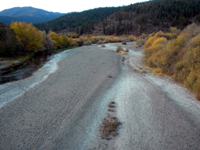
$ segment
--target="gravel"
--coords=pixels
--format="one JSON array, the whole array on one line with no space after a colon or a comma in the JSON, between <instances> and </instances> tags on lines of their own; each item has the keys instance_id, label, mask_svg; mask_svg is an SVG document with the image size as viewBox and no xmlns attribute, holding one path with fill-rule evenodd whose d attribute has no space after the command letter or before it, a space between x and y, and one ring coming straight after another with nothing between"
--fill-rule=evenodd
<instances>
[{"instance_id":1,"label":"gravel","mask_svg":"<svg viewBox=\"0 0 200 150\"><path fill-rule=\"evenodd\" d=\"M200 104L195 99L194 95L188 91L182 86L174 82L168 77L159 77L148 73L148 68L143 65L141 60L142 54L142 48L135 48L135 42L127 42L127 45L121 46L125 49L129 49L128 55L122 56L114 52L121 43L109 44L105 44L105 48L95 45L82 47L74 49L65 57L58 61L58 66L56 70L50 74L42 81L26 90L18 97L8 101L0 110L0 149L67 149L106 149L133 150L131 149L144 150L193 149L197 150L200 146ZM101 123L108 113L116 117L121 123L118 135L110 140L101 139L99 129ZM15 85L15 89L19 85L22 90L28 82L21 81L13 83L7 86ZM108 105L111 101L115 102L115 112L108 112ZM0 88L0 95L2 95L6 89ZM34 81L31 77L25 80ZM125 57L124 62L121 61ZM141 70L145 70L146 74Z\"/></svg>"}]
</instances>

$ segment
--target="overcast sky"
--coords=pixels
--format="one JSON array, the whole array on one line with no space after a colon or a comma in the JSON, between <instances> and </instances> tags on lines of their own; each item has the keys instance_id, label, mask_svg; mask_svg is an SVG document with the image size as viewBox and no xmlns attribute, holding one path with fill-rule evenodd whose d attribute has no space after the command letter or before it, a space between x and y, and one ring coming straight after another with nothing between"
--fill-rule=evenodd
<instances>
[{"instance_id":1,"label":"overcast sky","mask_svg":"<svg viewBox=\"0 0 200 150\"><path fill-rule=\"evenodd\" d=\"M47 0L49 1L45 0L3 0L3 1L0 5L0 11L14 7L18 7L31 6L37 8L43 9L48 11L65 13L70 12L75 12L73 11L79 12L85 10L91 9L99 7L114 6L119 6L132 4L134 3L148 1L148 0L120 0L115 1L111 0Z\"/></svg>"}]
</instances>

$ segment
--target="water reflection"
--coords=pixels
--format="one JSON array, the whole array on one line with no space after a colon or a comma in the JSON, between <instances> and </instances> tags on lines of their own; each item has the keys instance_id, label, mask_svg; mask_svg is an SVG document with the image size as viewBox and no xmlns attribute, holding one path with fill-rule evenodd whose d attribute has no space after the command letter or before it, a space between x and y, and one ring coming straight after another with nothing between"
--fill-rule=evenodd
<instances>
[{"instance_id":1,"label":"water reflection","mask_svg":"<svg viewBox=\"0 0 200 150\"><path fill-rule=\"evenodd\" d=\"M27 62L20 66L14 69L13 71L6 73L0 75L0 84L3 84L8 82L15 81L19 80L24 79L31 76L33 72L37 71L37 70L45 64L54 54L58 53L58 51L53 51L49 52L42 52L38 53L32 58Z\"/></svg>"}]
</instances>

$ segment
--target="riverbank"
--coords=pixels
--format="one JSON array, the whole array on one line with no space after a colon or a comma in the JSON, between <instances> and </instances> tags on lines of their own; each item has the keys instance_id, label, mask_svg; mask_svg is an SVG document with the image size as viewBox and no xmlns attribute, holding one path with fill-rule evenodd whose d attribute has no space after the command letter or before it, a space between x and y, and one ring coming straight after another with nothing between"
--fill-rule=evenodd
<instances>
[{"instance_id":1,"label":"riverbank","mask_svg":"<svg viewBox=\"0 0 200 150\"><path fill-rule=\"evenodd\" d=\"M62 49L45 51L39 52L22 57L12 58L5 58L0 61L0 84L4 84L5 83L19 80L24 79L28 77L32 76L33 72L37 71L40 68L48 61L56 54L66 50L70 50L74 48L75 47L69 47L71 48L66 48Z\"/></svg>"},{"instance_id":2,"label":"riverbank","mask_svg":"<svg viewBox=\"0 0 200 150\"><path fill-rule=\"evenodd\" d=\"M101 116L105 114L104 109L99 108L98 96L100 95L110 87L115 80L120 69L119 62L119 55L112 51L105 51L99 48L95 45L92 46L85 46L60 53L58 57L47 63L40 69L34 73L32 77L6 84L0 86L1 102L3 106L0 110L0 136L4 138L0 142L0 149L42 149L43 146L48 146L50 141L59 139L60 138L55 136L61 136L65 131L69 126L74 126L81 127L75 122L85 114L86 120L93 118L95 123L96 117L101 121ZM85 139L89 136L82 131L82 134L78 133L69 133L68 135L78 140ZM100 111L97 116L92 113L88 113L88 110L96 113L97 108ZM89 127L91 126L85 125L83 127ZM107 77L111 74L112 78ZM71 143L69 139L68 144Z\"/></svg>"},{"instance_id":3,"label":"riverbank","mask_svg":"<svg viewBox=\"0 0 200 150\"><path fill-rule=\"evenodd\" d=\"M99 149L106 149L110 150L117 149L161 149L165 150L172 149L198 149L200 141L199 137L200 129L200 106L192 94L183 87L167 78L155 76L148 72L147 68L142 65L142 48L135 48L135 42L133 42L121 47L125 49L129 48L128 54L123 56L115 52L116 48L122 43L106 44L104 48L96 45L80 47L62 54L53 61L48 62L44 67L37 71L35 76L15 82L4 84L7 86L0 90L0 99L4 92L8 91L5 100L10 99L10 91L21 90L25 92L4 105L0 110L0 136L3 137L0 141L0 149ZM121 122L118 131L111 139L102 139L100 129L100 125L104 122L106 117L115 117ZM110 102L114 102L113 111L110 110ZM30 82L34 83L30 86Z\"/></svg>"}]
</instances>

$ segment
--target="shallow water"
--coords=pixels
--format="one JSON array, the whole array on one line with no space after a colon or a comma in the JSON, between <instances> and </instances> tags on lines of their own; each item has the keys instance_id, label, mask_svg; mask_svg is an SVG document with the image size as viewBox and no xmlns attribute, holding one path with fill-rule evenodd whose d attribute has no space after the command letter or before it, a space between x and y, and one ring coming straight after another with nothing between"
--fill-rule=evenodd
<instances>
[{"instance_id":1,"label":"shallow water","mask_svg":"<svg viewBox=\"0 0 200 150\"><path fill-rule=\"evenodd\" d=\"M58 68L57 63L61 60L69 55L73 51L69 50L68 51L64 51L60 53L50 56L52 57L47 57L46 60L48 60L44 65L44 66L37 70L37 66L35 64L31 66L33 67L31 68L25 68L21 70L23 71L18 70L18 73L16 70L16 75L14 75L14 72L10 74L13 74L13 78L16 77L23 78L24 76L24 74L23 73L30 70L35 70L35 72L31 72L28 76L30 77L25 76L25 78L24 79L12 82L5 83L0 85L0 108L4 106L9 102L20 96L27 91L37 85L43 81L51 74L55 72ZM11 76L7 78L12 78L12 75L9 75Z\"/></svg>"},{"instance_id":2,"label":"shallow water","mask_svg":"<svg viewBox=\"0 0 200 150\"><path fill-rule=\"evenodd\" d=\"M0 84L2 84L10 82L19 80L24 79L31 76L32 74L44 65L47 61L51 60L52 56L53 58L55 54L59 52L53 51L50 52L45 52L39 53L28 61L28 62L22 65L21 65L14 70L10 72L5 73L0 75Z\"/></svg>"}]
</instances>

